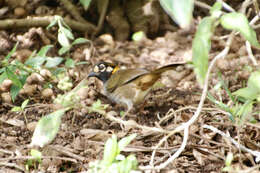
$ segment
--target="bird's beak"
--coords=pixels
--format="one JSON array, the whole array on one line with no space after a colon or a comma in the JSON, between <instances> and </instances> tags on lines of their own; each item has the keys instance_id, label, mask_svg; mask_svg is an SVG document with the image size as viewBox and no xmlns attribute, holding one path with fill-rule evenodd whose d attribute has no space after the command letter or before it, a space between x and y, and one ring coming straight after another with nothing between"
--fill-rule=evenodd
<instances>
[{"instance_id":1,"label":"bird's beak","mask_svg":"<svg viewBox=\"0 0 260 173\"><path fill-rule=\"evenodd\" d=\"M97 75L97 73L93 72L91 72L88 76L88 78L92 77L96 77Z\"/></svg>"}]
</instances>

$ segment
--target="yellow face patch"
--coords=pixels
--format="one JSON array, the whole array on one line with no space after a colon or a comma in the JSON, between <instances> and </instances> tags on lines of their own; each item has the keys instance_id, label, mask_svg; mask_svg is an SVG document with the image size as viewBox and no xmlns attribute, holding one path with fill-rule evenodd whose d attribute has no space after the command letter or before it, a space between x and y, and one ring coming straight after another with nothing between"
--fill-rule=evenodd
<instances>
[{"instance_id":1,"label":"yellow face patch","mask_svg":"<svg viewBox=\"0 0 260 173\"><path fill-rule=\"evenodd\" d=\"M113 69L112 74L113 74L120 69L119 66L117 66Z\"/></svg>"}]
</instances>

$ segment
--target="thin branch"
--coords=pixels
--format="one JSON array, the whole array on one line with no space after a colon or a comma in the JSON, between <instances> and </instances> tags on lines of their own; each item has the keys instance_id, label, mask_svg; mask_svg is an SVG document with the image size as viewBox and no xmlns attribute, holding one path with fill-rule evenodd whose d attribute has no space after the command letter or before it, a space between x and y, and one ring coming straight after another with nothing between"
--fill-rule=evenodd
<instances>
[{"instance_id":1,"label":"thin branch","mask_svg":"<svg viewBox=\"0 0 260 173\"><path fill-rule=\"evenodd\" d=\"M24 28L37 27L47 27L50 23L50 22L54 20L54 17L52 16L46 16L42 17L28 17L24 19L12 19L0 20L0 29ZM67 24L74 30L76 30L84 32L93 32L96 28L96 26L90 23L84 23L80 22L70 19L65 18L64 21L65 19L66 24Z\"/></svg>"},{"instance_id":2,"label":"thin branch","mask_svg":"<svg viewBox=\"0 0 260 173\"><path fill-rule=\"evenodd\" d=\"M0 158L0 161L4 161L17 160L22 160L35 159L35 157L31 156L19 156L17 157L12 157L4 158ZM77 163L77 160L70 158L63 157L51 156L42 156L41 159L56 159L60 160L69 161L75 163Z\"/></svg>"},{"instance_id":3,"label":"thin branch","mask_svg":"<svg viewBox=\"0 0 260 173\"><path fill-rule=\"evenodd\" d=\"M237 148L247 152L251 154L256 157L255 160L257 162L259 162L260 160L260 152L258 151L252 150L247 148L239 143L231 137L223 132L212 126L208 125L206 125L206 124L201 127L206 128L211 130L216 133L217 133L231 141Z\"/></svg>"}]
</instances>

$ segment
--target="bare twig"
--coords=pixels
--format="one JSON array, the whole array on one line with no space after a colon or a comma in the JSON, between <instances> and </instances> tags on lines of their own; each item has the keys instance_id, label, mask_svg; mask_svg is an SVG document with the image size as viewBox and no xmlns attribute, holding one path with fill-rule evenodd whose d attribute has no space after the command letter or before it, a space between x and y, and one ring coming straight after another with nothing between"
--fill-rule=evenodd
<instances>
[{"instance_id":1,"label":"bare twig","mask_svg":"<svg viewBox=\"0 0 260 173\"><path fill-rule=\"evenodd\" d=\"M258 151L252 150L247 148L239 143L231 137L223 132L212 126L206 125L206 124L201 127L209 129L211 130L216 133L217 133L231 141L237 148L247 152L251 154L256 157L255 159L257 163L258 162L260 161L260 152Z\"/></svg>"},{"instance_id":2,"label":"bare twig","mask_svg":"<svg viewBox=\"0 0 260 173\"><path fill-rule=\"evenodd\" d=\"M4 158L0 158L0 162L2 161L17 160L22 160L35 159L35 157L31 156L19 156L17 157L12 157ZM75 163L77 163L77 160L70 158L63 157L51 156L42 156L41 159L55 159L69 161Z\"/></svg>"},{"instance_id":3,"label":"bare twig","mask_svg":"<svg viewBox=\"0 0 260 173\"><path fill-rule=\"evenodd\" d=\"M11 167L15 168L21 171L25 171L23 167L16 165L18 164L12 163L0 162L0 166Z\"/></svg>"}]
</instances>

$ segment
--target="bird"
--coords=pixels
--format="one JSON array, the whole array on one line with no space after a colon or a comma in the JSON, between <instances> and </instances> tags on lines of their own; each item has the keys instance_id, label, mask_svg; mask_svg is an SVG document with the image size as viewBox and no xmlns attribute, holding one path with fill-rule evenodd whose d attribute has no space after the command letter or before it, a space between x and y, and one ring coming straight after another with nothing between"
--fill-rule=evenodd
<instances>
[{"instance_id":1,"label":"bird","mask_svg":"<svg viewBox=\"0 0 260 173\"><path fill-rule=\"evenodd\" d=\"M122 69L116 64L103 61L101 61L93 66L93 70L89 74L87 78L94 77L102 81L104 90L104 95L116 103L126 106L127 110L124 116L130 112L135 105L141 104L145 99L145 98L151 90L153 86L160 78L162 73L170 70L174 70L177 66L185 64L183 62L166 65L151 71L142 68Z\"/></svg>"}]
</instances>

